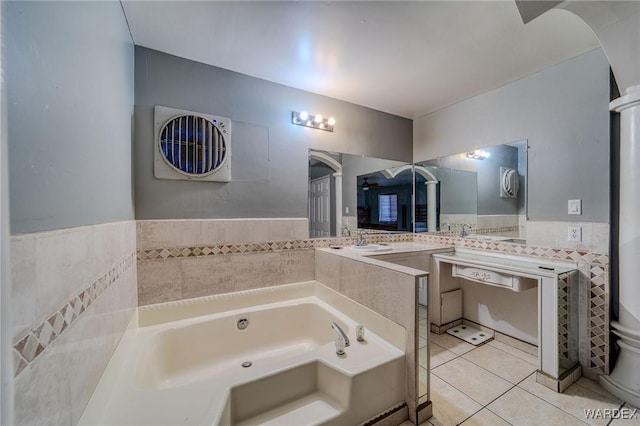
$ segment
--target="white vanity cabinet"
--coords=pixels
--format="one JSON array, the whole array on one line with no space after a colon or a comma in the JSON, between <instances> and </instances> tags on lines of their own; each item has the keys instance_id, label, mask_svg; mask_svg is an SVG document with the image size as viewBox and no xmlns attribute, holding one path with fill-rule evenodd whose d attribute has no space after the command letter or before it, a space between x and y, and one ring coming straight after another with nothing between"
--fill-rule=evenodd
<instances>
[{"instance_id":1,"label":"white vanity cabinet","mask_svg":"<svg viewBox=\"0 0 640 426\"><path fill-rule=\"evenodd\" d=\"M463 315L462 296L462 279L473 282L501 288L505 291L523 292L537 287L538 371L544 375L537 380L558 391L563 391L571 381L564 380L577 367L577 265L572 263L547 261L541 262L531 258L460 249L451 252L434 254L432 260L430 279L431 316L432 330L438 332L440 328L446 328L447 323L461 319ZM440 300L440 304L432 303L436 300Z\"/></svg>"}]
</instances>

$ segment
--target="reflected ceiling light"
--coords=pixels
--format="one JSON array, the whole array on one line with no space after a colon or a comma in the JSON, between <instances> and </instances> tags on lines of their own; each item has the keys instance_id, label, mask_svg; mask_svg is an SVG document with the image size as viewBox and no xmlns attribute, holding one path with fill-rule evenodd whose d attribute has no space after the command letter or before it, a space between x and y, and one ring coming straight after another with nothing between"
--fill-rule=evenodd
<instances>
[{"instance_id":1,"label":"reflected ceiling light","mask_svg":"<svg viewBox=\"0 0 640 426\"><path fill-rule=\"evenodd\" d=\"M474 150L476 151L468 152L467 154L467 158L479 160L483 160L489 157L490 157L490 153L486 151L482 150Z\"/></svg>"},{"instance_id":2,"label":"reflected ceiling light","mask_svg":"<svg viewBox=\"0 0 640 426\"><path fill-rule=\"evenodd\" d=\"M302 112L298 112L292 111L291 122L296 125L313 128L315 129L333 132L335 123L335 119L332 117L325 119L321 114L313 115L308 113L304 111Z\"/></svg>"},{"instance_id":3,"label":"reflected ceiling light","mask_svg":"<svg viewBox=\"0 0 640 426\"><path fill-rule=\"evenodd\" d=\"M364 179L364 182L361 187L363 191L368 191L370 188L370 184L368 182L366 176Z\"/></svg>"}]
</instances>

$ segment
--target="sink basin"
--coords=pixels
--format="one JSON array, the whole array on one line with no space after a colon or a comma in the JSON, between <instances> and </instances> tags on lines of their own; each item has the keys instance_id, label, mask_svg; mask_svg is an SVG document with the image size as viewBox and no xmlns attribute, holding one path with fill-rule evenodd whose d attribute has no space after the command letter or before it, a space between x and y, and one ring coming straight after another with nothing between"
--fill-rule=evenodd
<instances>
[{"instance_id":1,"label":"sink basin","mask_svg":"<svg viewBox=\"0 0 640 426\"><path fill-rule=\"evenodd\" d=\"M350 246L349 249L360 252L379 252L390 251L393 249L391 246L375 244L369 244L365 246Z\"/></svg>"},{"instance_id":2,"label":"sink basin","mask_svg":"<svg viewBox=\"0 0 640 426\"><path fill-rule=\"evenodd\" d=\"M491 240L496 239L491 236L485 235L471 234L467 234L466 237L471 239L482 240Z\"/></svg>"}]
</instances>

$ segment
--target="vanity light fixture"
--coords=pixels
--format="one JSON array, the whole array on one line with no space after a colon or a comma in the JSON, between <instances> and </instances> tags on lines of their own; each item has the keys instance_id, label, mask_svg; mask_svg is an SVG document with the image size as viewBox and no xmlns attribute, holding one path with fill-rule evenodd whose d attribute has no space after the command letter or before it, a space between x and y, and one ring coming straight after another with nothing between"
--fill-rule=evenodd
<instances>
[{"instance_id":1,"label":"vanity light fixture","mask_svg":"<svg viewBox=\"0 0 640 426\"><path fill-rule=\"evenodd\" d=\"M483 160L489 157L490 157L490 153L486 151L482 150L476 150L467 153L467 158L479 160Z\"/></svg>"},{"instance_id":2,"label":"vanity light fixture","mask_svg":"<svg viewBox=\"0 0 640 426\"><path fill-rule=\"evenodd\" d=\"M331 117L328 119L319 114L315 115L310 114L305 111L299 112L292 111L291 122L296 125L313 128L315 129L333 132L335 123L335 118Z\"/></svg>"}]
</instances>

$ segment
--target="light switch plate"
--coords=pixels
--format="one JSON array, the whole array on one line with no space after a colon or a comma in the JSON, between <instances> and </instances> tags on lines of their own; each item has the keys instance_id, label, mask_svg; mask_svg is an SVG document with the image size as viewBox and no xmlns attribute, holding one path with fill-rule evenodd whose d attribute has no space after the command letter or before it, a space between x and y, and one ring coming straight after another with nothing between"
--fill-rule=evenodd
<instances>
[{"instance_id":1,"label":"light switch plate","mask_svg":"<svg viewBox=\"0 0 640 426\"><path fill-rule=\"evenodd\" d=\"M575 200L568 200L568 214L571 215L581 215L581 201L582 200L579 199Z\"/></svg>"},{"instance_id":2,"label":"light switch plate","mask_svg":"<svg viewBox=\"0 0 640 426\"><path fill-rule=\"evenodd\" d=\"M582 227L580 226L568 226L568 241L575 242L581 242L582 240Z\"/></svg>"}]
</instances>

